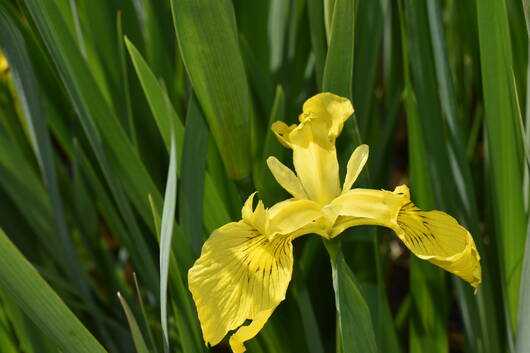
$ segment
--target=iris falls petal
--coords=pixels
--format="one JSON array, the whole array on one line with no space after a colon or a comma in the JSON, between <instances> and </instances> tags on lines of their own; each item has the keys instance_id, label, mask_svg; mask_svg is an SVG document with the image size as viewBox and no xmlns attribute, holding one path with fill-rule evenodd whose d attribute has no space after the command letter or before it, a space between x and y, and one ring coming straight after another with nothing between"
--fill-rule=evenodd
<instances>
[{"instance_id":1,"label":"iris falls petal","mask_svg":"<svg viewBox=\"0 0 530 353\"><path fill-rule=\"evenodd\" d=\"M376 225L388 227L393 229L404 245L417 256L459 276L475 288L481 283L481 275L480 258L471 234L452 217L442 211L423 211L411 203L407 186L400 186L393 192L382 190L360 189L353 189L337 198L322 211L329 217L335 220L333 225L332 236L336 236L349 227L360 225Z\"/></svg>"},{"instance_id":2,"label":"iris falls petal","mask_svg":"<svg viewBox=\"0 0 530 353\"><path fill-rule=\"evenodd\" d=\"M228 224L216 230L204 244L200 257L188 273L189 288L196 304L205 342L211 345L219 343L228 332L239 328L248 320L259 321L272 312L284 298L292 275L293 260L291 239L287 236L277 237L269 241L265 235L260 233L245 222L241 221ZM260 330L252 330L252 322L250 327L237 333L233 341L236 346L253 337Z\"/></svg>"},{"instance_id":3,"label":"iris falls petal","mask_svg":"<svg viewBox=\"0 0 530 353\"><path fill-rule=\"evenodd\" d=\"M188 273L188 285L196 305L204 339L208 345L217 345L231 330L238 330L230 337L230 344L234 353L244 352L244 342L254 337L263 326L278 304L285 299L286 291L292 275L293 258L292 251L292 240L298 236L318 231L321 206L312 201L291 199L279 203L266 210L260 200L254 211L252 207L255 192L247 200L242 210L242 221L232 222L215 230L203 246L201 255ZM247 320L252 321L247 325L243 325Z\"/></svg>"}]
</instances>

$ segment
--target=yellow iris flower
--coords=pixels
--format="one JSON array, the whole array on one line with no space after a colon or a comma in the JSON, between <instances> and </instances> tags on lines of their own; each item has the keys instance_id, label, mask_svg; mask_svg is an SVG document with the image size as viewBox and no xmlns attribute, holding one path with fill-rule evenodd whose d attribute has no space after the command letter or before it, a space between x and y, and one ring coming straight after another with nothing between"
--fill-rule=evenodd
<instances>
[{"instance_id":1,"label":"yellow iris flower","mask_svg":"<svg viewBox=\"0 0 530 353\"><path fill-rule=\"evenodd\" d=\"M335 146L335 140L340 133L344 123L353 113L353 108L349 100L329 93L321 93L304 102L302 113L299 117L300 124L288 126L282 122L276 122L272 128L282 143L293 150L293 162L296 174L274 157L269 157L267 163L278 183L296 199L309 199L321 205L323 216L319 223L325 227L327 232L324 236L332 238L351 226L362 225L378 225L391 228L408 248L417 256L461 277L475 288L481 283L480 258L471 234L452 217L441 211L422 211L411 202L408 186L398 186L394 192L382 190L360 189L351 189L368 158L368 146L362 144L352 154L347 165L347 172L343 186L340 189L339 170Z\"/></svg>"},{"instance_id":2,"label":"yellow iris flower","mask_svg":"<svg viewBox=\"0 0 530 353\"><path fill-rule=\"evenodd\" d=\"M5 57L1 51L0 54L0 74L3 74L6 70L7 72L8 67L8 63Z\"/></svg>"},{"instance_id":3,"label":"yellow iris flower","mask_svg":"<svg viewBox=\"0 0 530 353\"><path fill-rule=\"evenodd\" d=\"M189 287L197 307L200 322L206 344L214 345L220 342L230 330L238 330L229 338L233 353L245 352L243 343L252 338L260 331L276 307L284 299L292 274L292 241L301 235L315 233L330 239L340 234L347 228L359 225L377 225L391 228L401 240L415 255L459 276L476 288L481 282L480 258L470 233L445 212L420 210L411 202L408 188L403 185L392 191L351 188L368 158L368 146L362 144L352 154L348 162L345 180L341 189L335 143L344 123L354 113L350 100L328 93L321 93L307 100L299 117L300 124L288 126L281 122L273 123L273 129L282 144L293 150L294 172L272 156L266 161L276 180L294 197L266 209L260 200L255 210L252 206L254 194L249 197L242 210L242 220L225 225L214 231L204 245L200 257L188 273ZM252 321L243 327L246 320Z\"/></svg>"}]
</instances>

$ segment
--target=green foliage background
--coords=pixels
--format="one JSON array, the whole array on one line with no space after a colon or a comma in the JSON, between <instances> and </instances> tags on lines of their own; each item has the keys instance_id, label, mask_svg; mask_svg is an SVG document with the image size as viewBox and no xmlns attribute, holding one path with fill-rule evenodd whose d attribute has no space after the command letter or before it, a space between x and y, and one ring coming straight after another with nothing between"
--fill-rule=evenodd
<instances>
[{"instance_id":1,"label":"green foliage background","mask_svg":"<svg viewBox=\"0 0 530 353\"><path fill-rule=\"evenodd\" d=\"M421 352L522 353L530 351L530 233L530 74L528 70L530 21L527 0L209 0L0 0L0 48L10 64L8 71L0 73L0 352L205 352L195 308L187 288L187 272L211 230L240 217L241 202L255 189L268 206L286 197L266 167L265 158L273 154L289 165L290 153L278 143L269 128L273 121L295 122L304 99L325 90L350 98L356 110L338 142L342 167L353 149L362 142L370 145L370 160L360 179L360 186L390 189L403 182L411 184L413 200L423 209L441 209L453 215L472 232L482 257L483 283L476 296L465 282L409 255L389 231L370 227L348 232L327 248L314 235L295 241L295 273L286 298L257 338L248 343L249 352ZM211 352L229 351L224 343Z\"/></svg>"}]
</instances>

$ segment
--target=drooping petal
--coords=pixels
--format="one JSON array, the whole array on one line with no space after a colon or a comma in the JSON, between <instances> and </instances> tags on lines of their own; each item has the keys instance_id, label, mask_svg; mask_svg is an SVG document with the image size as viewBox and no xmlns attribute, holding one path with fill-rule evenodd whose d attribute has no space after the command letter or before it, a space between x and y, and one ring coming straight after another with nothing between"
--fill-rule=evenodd
<instances>
[{"instance_id":1,"label":"drooping petal","mask_svg":"<svg viewBox=\"0 0 530 353\"><path fill-rule=\"evenodd\" d=\"M278 139L282 144L283 145L288 148L291 148L291 144L289 134L298 126L295 124L289 126L285 124L285 123L281 121L277 121L272 124L271 128L273 132L274 132Z\"/></svg>"},{"instance_id":2,"label":"drooping petal","mask_svg":"<svg viewBox=\"0 0 530 353\"><path fill-rule=\"evenodd\" d=\"M335 95L331 93L320 93L308 99L303 106L303 112L299 117L300 122L303 122L309 118L323 119L329 123L330 127L328 131L329 136L334 140L341 132L345 121L353 114L354 110L350 101L346 98Z\"/></svg>"},{"instance_id":3,"label":"drooping petal","mask_svg":"<svg viewBox=\"0 0 530 353\"><path fill-rule=\"evenodd\" d=\"M203 247L200 257L189 271L188 276L189 287L196 305L205 343L212 345L219 343L228 332L239 328L247 319L252 321L249 327L237 332L232 344L238 348L238 352L242 352L242 342L256 335L270 314L285 297L286 291L292 275L292 266L293 262L291 238L289 236L277 237L269 241L266 237L244 221L230 223L214 231Z\"/></svg>"},{"instance_id":4,"label":"drooping petal","mask_svg":"<svg viewBox=\"0 0 530 353\"><path fill-rule=\"evenodd\" d=\"M423 211L417 208L410 200L409 192L407 186L400 186L393 192L381 190L354 189L340 196L322 210L326 217L335 220L331 236L336 236L349 227L359 225L379 225L393 229L402 242L417 256L461 277L476 288L481 283L481 275L480 258L471 234L452 217L441 211Z\"/></svg>"},{"instance_id":5,"label":"drooping petal","mask_svg":"<svg viewBox=\"0 0 530 353\"><path fill-rule=\"evenodd\" d=\"M422 211L410 202L400 210L397 222L399 226L396 230L397 235L410 250L418 257L431 262L447 271L455 274L469 283L476 289L481 283L481 273L480 258L471 234L452 217L442 211Z\"/></svg>"},{"instance_id":6,"label":"drooping petal","mask_svg":"<svg viewBox=\"0 0 530 353\"><path fill-rule=\"evenodd\" d=\"M231 336L229 341L231 348L234 353L242 353L246 351L244 343L249 340L256 336L263 327L271 315L274 310L268 310L262 312L258 314L254 320L247 326L242 326Z\"/></svg>"},{"instance_id":7,"label":"drooping petal","mask_svg":"<svg viewBox=\"0 0 530 353\"><path fill-rule=\"evenodd\" d=\"M355 149L352 154L347 164L347 171L345 179L342 190L342 194L350 190L363 168L367 161L369 153L369 149L368 145L362 144Z\"/></svg>"},{"instance_id":8,"label":"drooping petal","mask_svg":"<svg viewBox=\"0 0 530 353\"><path fill-rule=\"evenodd\" d=\"M308 197L312 200L322 204L327 204L337 196L340 192L339 169L334 141L330 141L327 135L329 127L326 121L317 119L314 120L310 119L300 124L296 129L291 132L290 137L291 144L293 151L293 161L298 178L299 178Z\"/></svg>"},{"instance_id":9,"label":"drooping petal","mask_svg":"<svg viewBox=\"0 0 530 353\"><path fill-rule=\"evenodd\" d=\"M271 172L279 184L294 197L300 199L307 199L306 193L299 179L293 171L280 162L277 158L273 157L269 157L267 160L267 164Z\"/></svg>"}]
</instances>

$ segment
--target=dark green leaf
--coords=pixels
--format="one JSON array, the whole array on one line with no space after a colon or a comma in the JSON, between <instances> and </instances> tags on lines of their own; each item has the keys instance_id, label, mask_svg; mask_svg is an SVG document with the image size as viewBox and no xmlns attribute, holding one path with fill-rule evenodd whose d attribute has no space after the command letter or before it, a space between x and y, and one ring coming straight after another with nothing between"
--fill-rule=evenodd
<instances>
[{"instance_id":1,"label":"dark green leaf","mask_svg":"<svg viewBox=\"0 0 530 353\"><path fill-rule=\"evenodd\" d=\"M236 179L246 178L250 170L250 152L248 147L250 139L250 122L253 114L248 85L240 50L233 6L230 0L209 1L201 0L171 0L173 16L182 57L198 100L203 110L230 177Z\"/></svg>"}]
</instances>

